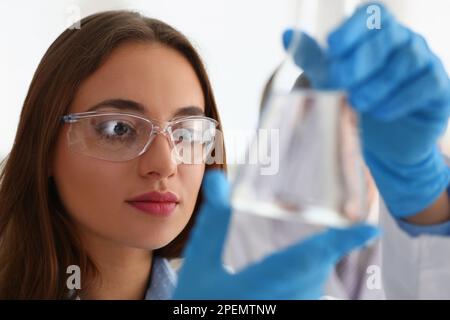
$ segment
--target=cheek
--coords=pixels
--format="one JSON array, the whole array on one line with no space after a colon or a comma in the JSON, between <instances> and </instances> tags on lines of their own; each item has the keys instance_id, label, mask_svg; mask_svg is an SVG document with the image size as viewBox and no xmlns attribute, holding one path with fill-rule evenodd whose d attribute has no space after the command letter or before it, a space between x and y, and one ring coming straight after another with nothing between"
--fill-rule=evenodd
<instances>
[{"instance_id":1,"label":"cheek","mask_svg":"<svg viewBox=\"0 0 450 320\"><path fill-rule=\"evenodd\" d=\"M184 201L185 211L192 214L200 189L205 169L205 165L178 165L178 173L180 182L180 189L179 189L182 194Z\"/></svg>"},{"instance_id":2,"label":"cheek","mask_svg":"<svg viewBox=\"0 0 450 320\"><path fill-rule=\"evenodd\" d=\"M94 231L113 229L118 217L118 212L123 202L126 190L124 184L122 171L124 171L120 164L98 160L75 153L70 150L61 142L56 149L53 174L60 198L66 210L73 219L79 224L85 226Z\"/></svg>"}]
</instances>

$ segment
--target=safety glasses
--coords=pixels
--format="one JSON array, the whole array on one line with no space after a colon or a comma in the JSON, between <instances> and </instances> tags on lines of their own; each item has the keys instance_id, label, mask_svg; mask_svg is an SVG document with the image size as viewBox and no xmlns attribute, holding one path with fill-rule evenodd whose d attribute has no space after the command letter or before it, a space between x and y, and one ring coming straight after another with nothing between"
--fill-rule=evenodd
<instances>
[{"instance_id":1,"label":"safety glasses","mask_svg":"<svg viewBox=\"0 0 450 320\"><path fill-rule=\"evenodd\" d=\"M186 116L173 119L167 122L162 122L148 119L134 114L115 112L105 112L89 111L91 112L75 113L69 114L62 117L62 122L70 125L67 135L69 145L72 150L94 158L116 162L127 161L138 157L147 151L155 137L159 134L164 135L168 139L172 154L173 161L179 164L200 164L205 163L215 144L215 138L218 132L218 122L211 118L203 116Z\"/></svg>"}]
</instances>

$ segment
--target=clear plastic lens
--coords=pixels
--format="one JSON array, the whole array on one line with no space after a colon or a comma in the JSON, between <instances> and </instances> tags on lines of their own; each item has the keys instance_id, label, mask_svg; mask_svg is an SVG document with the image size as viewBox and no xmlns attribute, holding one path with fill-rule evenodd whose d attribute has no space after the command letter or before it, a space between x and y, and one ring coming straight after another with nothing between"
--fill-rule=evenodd
<instances>
[{"instance_id":1,"label":"clear plastic lens","mask_svg":"<svg viewBox=\"0 0 450 320\"><path fill-rule=\"evenodd\" d=\"M240 168L234 185L232 199L235 209L244 212L316 225L343 227L362 221L370 211L366 192L367 186L366 174L362 159L352 111L347 106L345 96L338 92L320 92L312 90L293 92L289 95L272 96L268 102L268 107L260 125L260 130L276 129L276 139L265 141L257 138L250 146L249 153L256 155L262 147L278 151L270 164L262 163L245 165Z\"/></svg>"},{"instance_id":2,"label":"clear plastic lens","mask_svg":"<svg viewBox=\"0 0 450 320\"><path fill-rule=\"evenodd\" d=\"M172 134L174 138L174 143L185 142L192 143L196 144L203 143L203 132L208 128L208 124L206 121L196 120L187 120L178 123L174 125L172 129L173 133Z\"/></svg>"},{"instance_id":3,"label":"clear plastic lens","mask_svg":"<svg viewBox=\"0 0 450 320\"><path fill-rule=\"evenodd\" d=\"M122 140L136 138L136 130L133 125L126 123L128 122L117 120L109 120L102 123L94 125L96 131L100 138L115 140Z\"/></svg>"},{"instance_id":4,"label":"clear plastic lens","mask_svg":"<svg viewBox=\"0 0 450 320\"><path fill-rule=\"evenodd\" d=\"M92 157L112 161L127 161L135 158L144 152L157 134L161 133L168 137L173 153L175 162L191 164L204 163L206 157L205 152L211 149L214 139L216 123L214 120L202 117L196 117L181 119L171 122L166 129L162 129L148 120L135 116L120 114L101 114L81 118L71 124L68 133L68 141L72 149Z\"/></svg>"},{"instance_id":5,"label":"clear plastic lens","mask_svg":"<svg viewBox=\"0 0 450 320\"><path fill-rule=\"evenodd\" d=\"M214 138L216 131L214 123L205 119L191 119L176 124L172 129L172 135L175 147L177 161L182 163L197 164L205 162L214 143Z\"/></svg>"}]
</instances>

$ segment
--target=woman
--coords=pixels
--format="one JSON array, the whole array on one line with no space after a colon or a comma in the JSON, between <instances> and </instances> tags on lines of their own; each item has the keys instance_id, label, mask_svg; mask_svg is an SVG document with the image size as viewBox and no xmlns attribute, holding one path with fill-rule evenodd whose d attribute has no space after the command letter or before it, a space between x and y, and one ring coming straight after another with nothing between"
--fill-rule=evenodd
<instances>
[{"instance_id":1,"label":"woman","mask_svg":"<svg viewBox=\"0 0 450 320\"><path fill-rule=\"evenodd\" d=\"M205 170L214 167L225 171L223 160L208 165L205 156L211 154L213 137L217 139L221 125L210 83L199 56L184 36L163 22L125 11L113 11L93 15L81 20L81 28L65 30L50 47L40 63L30 86L23 108L14 145L2 171L0 193L0 298L45 298L117 299L170 298L174 278L166 259L180 257L196 217L201 199L200 189ZM206 266L205 274L197 275L192 267L202 260L194 254L214 249L214 227L226 232L229 209L223 219L214 219L199 228L190 250L175 296L180 298L211 297L218 291L213 280L206 289L199 280L207 273L213 275L230 297L253 297L242 288L252 282L242 282L243 276L239 278ZM370 227L355 231L355 240L341 249L340 253L323 250L317 255L325 277L335 260L376 233ZM214 184L220 176L209 181L210 205L204 204L205 221L225 207L218 208ZM295 252L286 252L282 258L278 257L246 272L258 277L272 270L274 261L284 264ZM74 265L80 268L81 286L69 288L67 278ZM287 278L267 281L268 291L280 289L276 284L296 284ZM343 232L328 232L325 237L351 237ZM325 243L329 240L323 236L309 245ZM283 290L290 294L277 297L297 297L290 290ZM219 139L214 148L219 151L222 145ZM201 239L205 232L211 232L208 239ZM322 282L317 279L315 287L319 288ZM293 270L299 266L291 263Z\"/></svg>"},{"instance_id":2,"label":"woman","mask_svg":"<svg viewBox=\"0 0 450 320\"><path fill-rule=\"evenodd\" d=\"M146 134L146 122L139 118L110 116L86 118L73 123L60 121L64 115L96 110L105 113L124 112L162 121L191 116L198 117L184 125L214 125L221 126L210 84L200 59L188 41L178 32L161 22L125 12L111 12L91 16L84 19L80 30L66 30L47 51L36 72L25 101L14 147L9 156L2 176L1 203L1 229L4 246L0 254L2 264L0 290L2 297L23 297L62 298L67 294L66 269L68 265L80 265L84 289L99 271L104 279L104 285L93 284L99 289L85 298L102 297L103 291L113 291L107 284L110 276L122 290L117 297L134 294L142 289L133 282L145 285L141 280L147 281L151 260L150 253L137 249L143 246L158 248L153 256L167 258L178 257L195 217L191 215L200 201L197 196L205 169L204 165L173 165L166 136L160 135L154 138L145 155L138 157L140 149L121 149L122 138L109 148L102 148L99 144L118 137L132 138L130 123ZM160 206L160 214L171 214L170 218L146 214L144 202L129 202L147 192L155 192L148 197L170 198L168 203L175 201L175 208ZM135 274L135 279L127 279L127 285L122 285L120 274ZM88 127L94 123L103 131L94 136ZM135 148L144 148L138 140ZM126 249L112 244L128 245ZM118 269L109 271L107 265ZM175 180L168 178L176 174Z\"/></svg>"}]
</instances>

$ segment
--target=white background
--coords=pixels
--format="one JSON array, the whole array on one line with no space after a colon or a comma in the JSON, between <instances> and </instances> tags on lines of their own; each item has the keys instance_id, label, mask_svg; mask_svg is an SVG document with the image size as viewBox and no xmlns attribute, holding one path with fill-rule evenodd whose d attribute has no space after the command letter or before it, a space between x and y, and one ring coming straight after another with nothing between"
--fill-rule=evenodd
<instances>
[{"instance_id":1,"label":"white background","mask_svg":"<svg viewBox=\"0 0 450 320\"><path fill-rule=\"evenodd\" d=\"M48 47L65 28L78 9L83 16L102 10L125 8L136 9L149 16L160 19L176 27L190 38L198 49L206 64L214 88L225 130L252 128L256 123L261 92L267 78L275 67L284 58L281 42L281 33L292 21L293 0L137 0L131 1L43 0L39 1L25 0L0 0L0 91L1 95L0 114L0 158L8 153L12 145L23 101L33 74L41 58ZM399 18L428 39L430 45L444 62L446 68L450 71L450 40L448 34L450 27L450 1L440 0L389 0L385 1ZM243 150L228 150L231 158ZM353 3L358 0L347 0Z\"/></svg>"}]
</instances>

